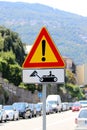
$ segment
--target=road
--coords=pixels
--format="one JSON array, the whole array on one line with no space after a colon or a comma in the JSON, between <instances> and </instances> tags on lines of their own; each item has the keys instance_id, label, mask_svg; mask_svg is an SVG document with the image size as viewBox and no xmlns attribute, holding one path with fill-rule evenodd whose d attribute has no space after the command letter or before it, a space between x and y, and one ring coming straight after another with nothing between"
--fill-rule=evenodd
<instances>
[{"instance_id":1,"label":"road","mask_svg":"<svg viewBox=\"0 0 87 130\"><path fill-rule=\"evenodd\" d=\"M74 121L75 121L76 114L79 112L65 111L67 112L63 112L55 114L47 115L46 118L46 130L54 130L52 129L59 130L74 130L75 125ZM38 117L30 119L21 119L17 121L7 121L6 123L2 122L4 123L0 123L0 129L3 130L43 130L43 117L41 116L42 117Z\"/></svg>"}]
</instances>

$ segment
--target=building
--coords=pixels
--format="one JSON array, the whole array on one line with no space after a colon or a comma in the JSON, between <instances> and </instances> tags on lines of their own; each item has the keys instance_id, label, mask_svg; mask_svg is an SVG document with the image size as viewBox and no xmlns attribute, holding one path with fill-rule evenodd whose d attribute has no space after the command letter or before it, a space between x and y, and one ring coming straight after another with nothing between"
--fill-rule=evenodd
<instances>
[{"instance_id":1,"label":"building","mask_svg":"<svg viewBox=\"0 0 87 130\"><path fill-rule=\"evenodd\" d=\"M26 45L25 48L25 52L27 55L30 51L32 47L32 45Z\"/></svg>"},{"instance_id":2,"label":"building","mask_svg":"<svg viewBox=\"0 0 87 130\"><path fill-rule=\"evenodd\" d=\"M79 85L83 85L81 86L87 85L87 64L82 64L84 65L78 65L76 68L77 80L77 84Z\"/></svg>"},{"instance_id":3,"label":"building","mask_svg":"<svg viewBox=\"0 0 87 130\"><path fill-rule=\"evenodd\" d=\"M65 69L67 69L71 71L72 73L76 74L76 66L72 59L68 57L63 56L65 63Z\"/></svg>"}]
</instances>

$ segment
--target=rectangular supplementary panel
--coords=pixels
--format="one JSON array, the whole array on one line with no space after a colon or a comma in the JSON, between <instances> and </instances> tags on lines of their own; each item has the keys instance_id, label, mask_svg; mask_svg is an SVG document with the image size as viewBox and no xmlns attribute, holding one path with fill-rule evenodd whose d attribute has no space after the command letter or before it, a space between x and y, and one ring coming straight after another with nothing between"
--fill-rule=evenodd
<instances>
[{"instance_id":1,"label":"rectangular supplementary panel","mask_svg":"<svg viewBox=\"0 0 87 130\"><path fill-rule=\"evenodd\" d=\"M41 84L46 83L58 83L56 84L60 83L64 83L65 81L65 73L64 69L58 69L60 68L56 69L23 69L22 74L23 82L26 83L34 84L35 83Z\"/></svg>"}]
</instances>

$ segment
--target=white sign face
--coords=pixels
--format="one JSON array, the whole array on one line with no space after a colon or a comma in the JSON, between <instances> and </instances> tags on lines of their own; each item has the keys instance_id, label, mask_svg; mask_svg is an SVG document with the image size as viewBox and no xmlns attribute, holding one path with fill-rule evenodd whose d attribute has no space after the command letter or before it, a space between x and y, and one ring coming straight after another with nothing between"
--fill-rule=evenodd
<instances>
[{"instance_id":1,"label":"white sign face","mask_svg":"<svg viewBox=\"0 0 87 130\"><path fill-rule=\"evenodd\" d=\"M60 83L64 83L65 78L64 69L58 69L60 68L56 69L58 68L54 69L23 69L23 75L22 79L23 77L23 82L26 83L30 83L31 84L36 83L40 84L47 83L58 83L56 84Z\"/></svg>"}]
</instances>

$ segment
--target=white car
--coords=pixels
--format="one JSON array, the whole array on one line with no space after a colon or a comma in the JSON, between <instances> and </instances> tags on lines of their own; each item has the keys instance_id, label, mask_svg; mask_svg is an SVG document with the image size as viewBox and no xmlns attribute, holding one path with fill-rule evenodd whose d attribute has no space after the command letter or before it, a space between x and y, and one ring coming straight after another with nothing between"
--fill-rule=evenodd
<instances>
[{"instance_id":1,"label":"white car","mask_svg":"<svg viewBox=\"0 0 87 130\"><path fill-rule=\"evenodd\" d=\"M3 106L3 107L5 111L7 116L7 120L18 120L19 118L19 110L18 112L15 108L14 109L12 105L7 105Z\"/></svg>"},{"instance_id":2,"label":"white car","mask_svg":"<svg viewBox=\"0 0 87 130\"><path fill-rule=\"evenodd\" d=\"M53 113L52 107L51 104L50 105L47 101L46 103L46 114L50 114Z\"/></svg>"},{"instance_id":3,"label":"white car","mask_svg":"<svg viewBox=\"0 0 87 130\"><path fill-rule=\"evenodd\" d=\"M4 106L0 104L0 111L3 107Z\"/></svg>"},{"instance_id":4,"label":"white car","mask_svg":"<svg viewBox=\"0 0 87 130\"><path fill-rule=\"evenodd\" d=\"M62 105L62 111L66 111L67 110L67 106L65 102L63 102Z\"/></svg>"},{"instance_id":5,"label":"white car","mask_svg":"<svg viewBox=\"0 0 87 130\"><path fill-rule=\"evenodd\" d=\"M6 123L7 119L6 112L4 110L1 104L0 107L0 122L5 121Z\"/></svg>"},{"instance_id":6,"label":"white car","mask_svg":"<svg viewBox=\"0 0 87 130\"><path fill-rule=\"evenodd\" d=\"M75 121L76 125L75 130L87 130L87 108L81 108L76 118L75 117Z\"/></svg>"},{"instance_id":7,"label":"white car","mask_svg":"<svg viewBox=\"0 0 87 130\"><path fill-rule=\"evenodd\" d=\"M87 107L87 100L81 100L79 101L82 107L82 108Z\"/></svg>"},{"instance_id":8,"label":"white car","mask_svg":"<svg viewBox=\"0 0 87 130\"><path fill-rule=\"evenodd\" d=\"M52 109L53 111L57 113L57 112L61 112L62 108L62 104L60 95L48 95L46 99L46 103L47 101L50 105L51 103Z\"/></svg>"}]
</instances>

